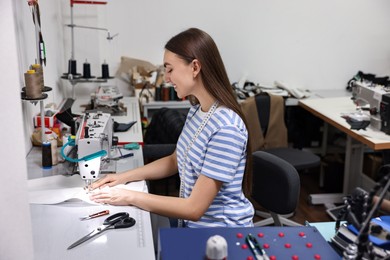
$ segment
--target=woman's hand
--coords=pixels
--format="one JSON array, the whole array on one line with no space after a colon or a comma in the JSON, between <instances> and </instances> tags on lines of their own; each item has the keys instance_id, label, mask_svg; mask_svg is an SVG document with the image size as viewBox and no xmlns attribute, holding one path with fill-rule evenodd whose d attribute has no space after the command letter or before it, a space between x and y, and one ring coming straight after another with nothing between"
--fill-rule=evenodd
<instances>
[{"instance_id":1,"label":"woman's hand","mask_svg":"<svg viewBox=\"0 0 390 260\"><path fill-rule=\"evenodd\" d=\"M90 190L94 190L98 188L102 189L106 187L110 187L115 186L119 184L125 184L126 182L126 180L124 174L107 174L106 176L96 181L89 186Z\"/></svg>"},{"instance_id":2,"label":"woman's hand","mask_svg":"<svg viewBox=\"0 0 390 260\"><path fill-rule=\"evenodd\" d=\"M119 188L111 188L107 187L102 189L97 189L90 193L90 199L95 202L97 203L114 205L119 206L125 206L130 205L131 198L133 195L133 191Z\"/></svg>"}]
</instances>

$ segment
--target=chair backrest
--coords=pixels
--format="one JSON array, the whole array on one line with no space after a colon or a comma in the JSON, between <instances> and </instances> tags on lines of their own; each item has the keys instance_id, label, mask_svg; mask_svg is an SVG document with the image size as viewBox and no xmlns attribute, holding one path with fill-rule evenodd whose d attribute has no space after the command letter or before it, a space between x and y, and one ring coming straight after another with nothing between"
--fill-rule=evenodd
<instances>
[{"instance_id":1,"label":"chair backrest","mask_svg":"<svg viewBox=\"0 0 390 260\"><path fill-rule=\"evenodd\" d=\"M150 123L146 130L144 138L144 144L176 144L186 120L186 115L182 114L177 110L164 107L154 113Z\"/></svg>"},{"instance_id":2,"label":"chair backrest","mask_svg":"<svg viewBox=\"0 0 390 260\"><path fill-rule=\"evenodd\" d=\"M283 97L266 93L262 93L249 98L242 102L241 105L243 112L247 120L248 128L252 150L252 152L271 148L288 147L288 139L287 128L285 123L284 108L284 101Z\"/></svg>"},{"instance_id":3,"label":"chair backrest","mask_svg":"<svg viewBox=\"0 0 390 260\"><path fill-rule=\"evenodd\" d=\"M156 160L169 155L173 153L174 152L176 148L176 144L144 144L142 148L143 152L144 164L148 163L148 162Z\"/></svg>"},{"instance_id":4,"label":"chair backrest","mask_svg":"<svg viewBox=\"0 0 390 260\"><path fill-rule=\"evenodd\" d=\"M294 212L298 204L300 189L300 179L297 170L290 164L284 160L272 154L262 151L257 151L253 153L252 198L263 207L268 210L277 214L286 214Z\"/></svg>"}]
</instances>

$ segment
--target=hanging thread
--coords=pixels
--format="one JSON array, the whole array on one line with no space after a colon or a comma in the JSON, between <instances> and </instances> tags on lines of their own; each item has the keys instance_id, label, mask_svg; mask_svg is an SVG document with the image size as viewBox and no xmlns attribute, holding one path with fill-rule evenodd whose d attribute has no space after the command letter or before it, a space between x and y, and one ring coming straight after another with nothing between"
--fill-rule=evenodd
<instances>
[{"instance_id":1,"label":"hanging thread","mask_svg":"<svg viewBox=\"0 0 390 260\"><path fill-rule=\"evenodd\" d=\"M41 98L42 96L42 89L39 75L37 74L35 70L29 70L24 74L26 89L25 87L26 97L34 99Z\"/></svg>"}]
</instances>

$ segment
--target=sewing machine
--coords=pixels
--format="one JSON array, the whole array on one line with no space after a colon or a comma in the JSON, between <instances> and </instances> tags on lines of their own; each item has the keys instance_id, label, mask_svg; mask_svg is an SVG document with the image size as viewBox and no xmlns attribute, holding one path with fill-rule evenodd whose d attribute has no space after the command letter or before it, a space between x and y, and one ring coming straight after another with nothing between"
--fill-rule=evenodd
<instances>
[{"instance_id":1,"label":"sewing machine","mask_svg":"<svg viewBox=\"0 0 390 260\"><path fill-rule=\"evenodd\" d=\"M119 90L117 86L99 86L95 92L91 93L91 101L90 106L86 110L98 110L107 113L109 113L114 116L121 116L126 115L127 111L126 107L120 102L123 97L123 95Z\"/></svg>"},{"instance_id":2,"label":"sewing machine","mask_svg":"<svg viewBox=\"0 0 390 260\"><path fill-rule=\"evenodd\" d=\"M386 134L390 134L390 94L387 94L382 96L382 101L380 105L380 114L382 121L381 131L385 132Z\"/></svg>"},{"instance_id":3,"label":"sewing machine","mask_svg":"<svg viewBox=\"0 0 390 260\"><path fill-rule=\"evenodd\" d=\"M116 144L117 140L113 135L113 120L110 114L99 112L94 113L85 113L81 119L76 136L77 154L77 158L78 166L81 178L86 181L87 188L93 180L96 180L101 172L116 172L116 165L115 161L111 160L112 156L111 151L112 146Z\"/></svg>"},{"instance_id":4,"label":"sewing machine","mask_svg":"<svg viewBox=\"0 0 390 260\"><path fill-rule=\"evenodd\" d=\"M359 109L364 110L368 110L370 117L370 124L372 128L385 132L386 134L390 134L390 88L386 86L379 85L366 81L357 81L352 84L352 98L353 102L357 105Z\"/></svg>"}]
</instances>

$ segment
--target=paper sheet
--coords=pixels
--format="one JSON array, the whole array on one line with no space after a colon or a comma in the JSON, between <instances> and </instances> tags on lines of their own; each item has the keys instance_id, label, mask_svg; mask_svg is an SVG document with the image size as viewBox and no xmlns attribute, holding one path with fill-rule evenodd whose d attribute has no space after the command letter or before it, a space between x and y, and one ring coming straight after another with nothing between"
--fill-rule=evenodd
<instances>
[{"instance_id":1,"label":"paper sheet","mask_svg":"<svg viewBox=\"0 0 390 260\"><path fill-rule=\"evenodd\" d=\"M32 204L56 204L68 201L75 200L83 201L95 205L99 205L89 199L89 195L87 193L84 189L85 182L77 175L69 176L55 175L57 176L43 177L45 178L33 179L28 181L29 197L29 202ZM115 187L144 192L146 191L145 182L141 181L133 182L126 185L121 184L116 186Z\"/></svg>"}]
</instances>

